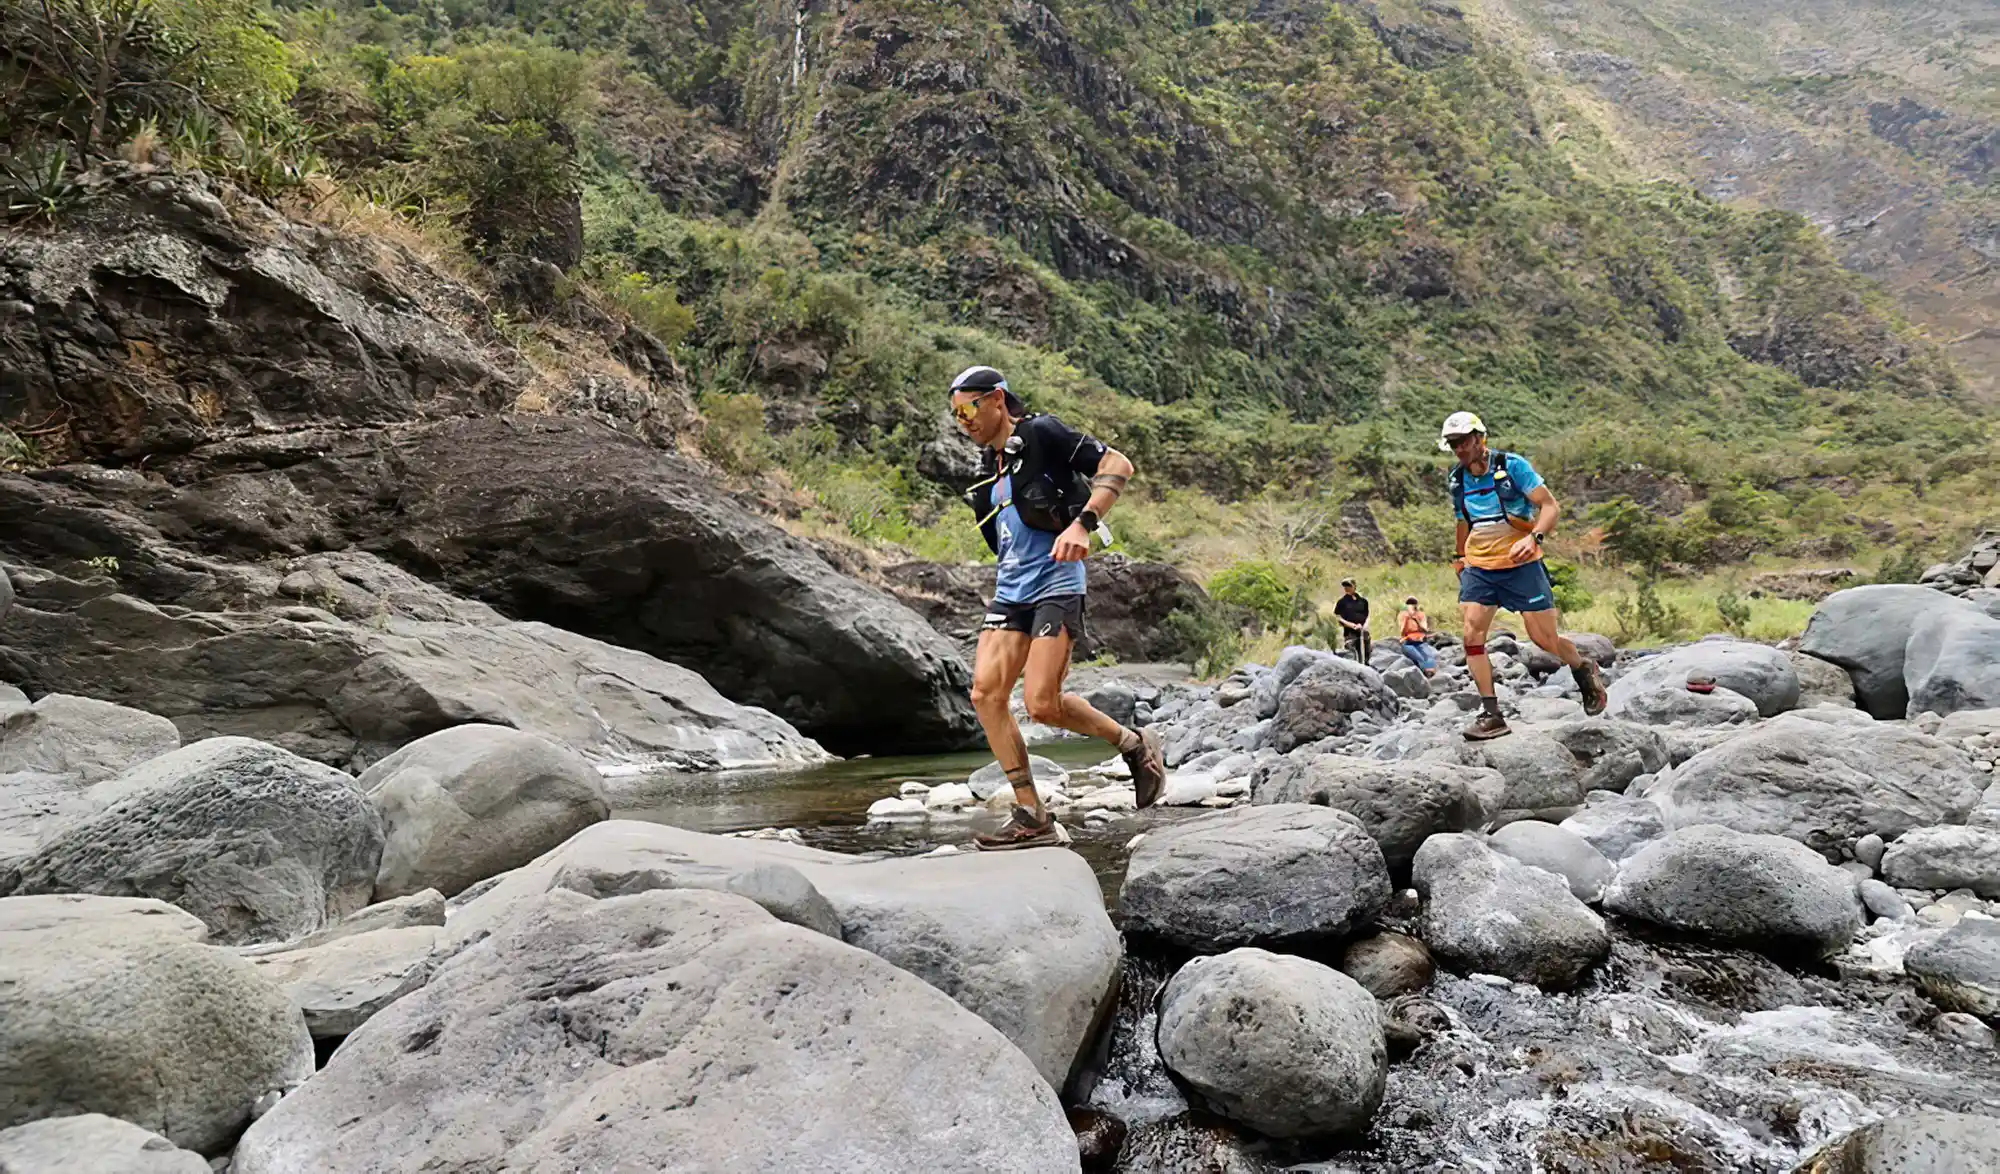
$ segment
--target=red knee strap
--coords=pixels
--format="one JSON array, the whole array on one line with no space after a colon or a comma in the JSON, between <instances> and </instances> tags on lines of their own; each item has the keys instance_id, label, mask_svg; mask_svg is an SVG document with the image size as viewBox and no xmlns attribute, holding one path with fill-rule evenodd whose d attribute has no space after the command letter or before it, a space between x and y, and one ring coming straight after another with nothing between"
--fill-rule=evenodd
<instances>
[{"instance_id":1,"label":"red knee strap","mask_svg":"<svg viewBox=\"0 0 2000 1174\"><path fill-rule=\"evenodd\" d=\"M1465 652L1468 657L1486 655L1487 651L1485 644L1467 644L1465 647Z\"/></svg>"}]
</instances>

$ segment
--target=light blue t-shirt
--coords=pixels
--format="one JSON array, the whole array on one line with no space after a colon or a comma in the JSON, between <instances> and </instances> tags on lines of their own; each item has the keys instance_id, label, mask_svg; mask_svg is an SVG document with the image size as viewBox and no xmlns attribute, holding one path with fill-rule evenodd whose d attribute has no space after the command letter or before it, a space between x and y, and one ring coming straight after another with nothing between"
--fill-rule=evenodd
<instances>
[{"instance_id":1,"label":"light blue t-shirt","mask_svg":"<svg viewBox=\"0 0 2000 1174\"><path fill-rule=\"evenodd\" d=\"M1507 513L1532 521L1540 510L1526 496L1544 483L1529 461L1517 453L1505 453L1507 469L1515 491L1503 502L1491 464L1484 475L1474 476L1468 471L1460 470L1466 511L1473 524L1504 521Z\"/></svg>"},{"instance_id":2,"label":"light blue t-shirt","mask_svg":"<svg viewBox=\"0 0 2000 1174\"><path fill-rule=\"evenodd\" d=\"M1053 559L1053 547L1058 534L1029 527L1013 506L1011 477L1002 475L994 485L992 500L1001 505L996 518L999 549L995 602L1010 604L1034 603L1054 596L1083 594L1087 588L1084 562L1063 563Z\"/></svg>"}]
</instances>

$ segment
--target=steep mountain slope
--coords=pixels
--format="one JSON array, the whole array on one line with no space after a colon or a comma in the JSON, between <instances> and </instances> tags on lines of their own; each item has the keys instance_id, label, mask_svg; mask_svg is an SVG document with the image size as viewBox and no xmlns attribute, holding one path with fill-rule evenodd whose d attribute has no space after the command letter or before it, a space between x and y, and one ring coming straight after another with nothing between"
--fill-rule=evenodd
<instances>
[{"instance_id":1,"label":"steep mountain slope","mask_svg":"<svg viewBox=\"0 0 2000 1174\"><path fill-rule=\"evenodd\" d=\"M1448 4L1338 4L1320 0L1063 0L649 0L282 3L260 34L258 0L207 0L172 37L148 41L148 72L188 80L79 112L74 81L37 54L9 58L30 101L0 129L9 145L198 167L291 200L362 209L361 221L424 234L485 276L491 327L533 355L579 303L614 305L667 348L696 396L701 450L778 508L945 558L980 553L945 489L965 459L941 433L940 391L953 370L975 360L1003 365L1029 400L1095 428L1140 460L1148 495L1373 502L1396 554L1428 558L1448 540L1430 437L1445 411L1470 405L1587 501L1628 493L1671 512L1726 491L1737 523L1781 513L1796 535L1850 541L1862 528L1838 494L1893 485L1896 504L1951 498L1988 458L1990 426L1950 365L1798 215L1728 208L1677 183L1638 180L1611 139L1563 117L1514 57L1514 35ZM0 13L28 44L42 8L0 0ZM19 205L30 219L60 219L59 184ZM254 71L223 50L256 43ZM564 412L561 395L523 405ZM8 405L9 424L43 424Z\"/></svg>"},{"instance_id":2,"label":"steep mountain slope","mask_svg":"<svg viewBox=\"0 0 2000 1174\"><path fill-rule=\"evenodd\" d=\"M1514 36L1540 77L1601 119L1620 145L1661 174L1685 178L1719 200L1798 211L1827 233L1844 262L1888 285L1950 347L1972 385L1988 398L2000 393L2000 76L2000 11L1981 0L1951 0L1916 6L1866 0L1675 0L1642 4L1616 0L1481 0L1474 18L1498 36Z\"/></svg>"}]
</instances>

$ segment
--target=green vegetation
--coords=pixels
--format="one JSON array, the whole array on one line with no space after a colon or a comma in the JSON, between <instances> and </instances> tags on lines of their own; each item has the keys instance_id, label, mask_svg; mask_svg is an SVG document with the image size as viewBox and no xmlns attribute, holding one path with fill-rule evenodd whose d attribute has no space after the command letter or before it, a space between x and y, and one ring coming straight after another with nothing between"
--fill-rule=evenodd
<instances>
[{"instance_id":1,"label":"green vegetation","mask_svg":"<svg viewBox=\"0 0 2000 1174\"><path fill-rule=\"evenodd\" d=\"M1412 10L1377 28L1343 5L1309 19L1271 19L1262 3L860 0L813 14L796 74L791 5L764 1L282 0L0 0L0 59L23 96L0 121L9 217L48 222L87 196L76 177L90 159L112 153L209 169L267 195L346 201L432 237L497 275L525 255L565 270L559 296L609 307L666 344L698 397L700 451L730 478L798 507L798 529L933 558L988 557L961 503L915 469L940 429L944 381L973 360L1000 366L1030 404L1091 428L1136 459L1140 480L1112 522L1126 551L1190 566L1223 605L1177 622L1215 660L1254 615L1253 639L1314 638L1324 588L1359 555L1393 558L1445 619L1452 529L1434 429L1447 410L1472 406L1545 473L1569 508L1556 589L1573 617L1646 640L1705 625L1764 632L1781 609L1712 588L1717 566L1859 557L1895 540L1911 561L1970 530L1999 448L1950 366L1798 216L1730 210L1677 185L1639 181L1587 124L1556 132L1525 72L1445 14ZM532 341L541 308L494 299L495 326ZM1341 511L1362 502L1381 538L1350 534Z\"/></svg>"}]
</instances>

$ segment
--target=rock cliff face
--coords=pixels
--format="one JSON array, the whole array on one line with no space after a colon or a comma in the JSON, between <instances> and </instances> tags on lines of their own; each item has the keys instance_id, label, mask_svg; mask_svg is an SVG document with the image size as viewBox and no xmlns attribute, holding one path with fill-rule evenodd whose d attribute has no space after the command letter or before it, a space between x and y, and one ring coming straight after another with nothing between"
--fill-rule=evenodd
<instances>
[{"instance_id":1,"label":"rock cliff face","mask_svg":"<svg viewBox=\"0 0 2000 1174\"><path fill-rule=\"evenodd\" d=\"M0 413L26 445L0 480L0 552L32 594L0 635L0 655L29 688L115 696L174 717L197 733L255 733L331 761L367 760L427 731L468 719L549 728L584 721L578 692L550 706L535 702L539 669L475 698L466 664L564 665L553 673L596 690L618 653L580 633L647 654L613 688L641 711L666 704L686 730L710 730L744 716L675 664L701 673L731 700L767 708L839 750L915 750L959 745L976 734L963 662L920 618L879 590L851 579L717 488L698 465L668 448L689 413L677 370L659 344L610 320L580 322L570 388L554 390L475 313L475 294L415 259L286 219L254 202L231 208L197 181L112 172L87 215L57 231L0 242ZM699 735L665 737L660 755L696 766L795 758L797 736L752 719L726 747ZM612 711L583 742L612 759L644 756L647 742ZM172 650L173 697L150 705L156 669L118 663L143 644ZM354 681L371 674L382 687L357 705Z\"/></svg>"}]
</instances>

